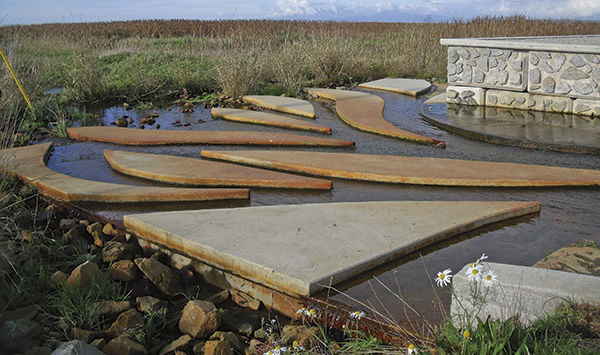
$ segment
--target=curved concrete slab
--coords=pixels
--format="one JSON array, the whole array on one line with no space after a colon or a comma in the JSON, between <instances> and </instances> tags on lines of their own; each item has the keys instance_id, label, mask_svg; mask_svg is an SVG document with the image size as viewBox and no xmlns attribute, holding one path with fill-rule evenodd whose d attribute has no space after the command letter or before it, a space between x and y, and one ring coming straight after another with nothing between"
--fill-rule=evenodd
<instances>
[{"instance_id":1,"label":"curved concrete slab","mask_svg":"<svg viewBox=\"0 0 600 355\"><path fill-rule=\"evenodd\" d=\"M313 189L331 189L332 185L331 181L247 167L231 164L160 154L150 154L122 151L104 150L104 155L112 168L124 174L160 182L188 185L261 187L278 188Z\"/></svg>"},{"instance_id":2,"label":"curved concrete slab","mask_svg":"<svg viewBox=\"0 0 600 355\"><path fill-rule=\"evenodd\" d=\"M249 199L249 189L203 189L136 186L99 182L81 179L58 173L48 168L44 163L52 148L52 143L41 144L3 150L0 154L4 154L3 167L12 172L27 183L37 188L42 194L57 200L69 202L81 201L123 203L142 202L167 202L200 201L235 199Z\"/></svg>"},{"instance_id":3,"label":"curved concrete slab","mask_svg":"<svg viewBox=\"0 0 600 355\"><path fill-rule=\"evenodd\" d=\"M228 161L260 167L304 173L335 178L380 182L427 185L462 186L515 187L552 186L600 186L600 170L591 170L521 164L418 157L354 154L286 151L212 151L202 150L202 157Z\"/></svg>"},{"instance_id":4,"label":"curved concrete slab","mask_svg":"<svg viewBox=\"0 0 600 355\"><path fill-rule=\"evenodd\" d=\"M283 128L315 132L327 134L331 134L331 129L323 126L282 115L259 111L225 108L213 108L211 111L212 116L216 118L220 118L238 122L259 124Z\"/></svg>"},{"instance_id":5,"label":"curved concrete slab","mask_svg":"<svg viewBox=\"0 0 600 355\"><path fill-rule=\"evenodd\" d=\"M91 127L77 127L68 129L68 135L70 139L81 141L94 141L127 145L158 145L191 144L238 145L264 145L287 146L312 146L335 147L355 147L355 142L334 139L305 136L282 133L239 131L186 131L164 130L148 130L112 127L89 126Z\"/></svg>"},{"instance_id":6,"label":"curved concrete slab","mask_svg":"<svg viewBox=\"0 0 600 355\"><path fill-rule=\"evenodd\" d=\"M432 86L428 81L420 79L391 78L385 78L365 83L359 84L360 88L372 89L392 92L402 94L413 96L417 96L430 90Z\"/></svg>"},{"instance_id":7,"label":"curved concrete slab","mask_svg":"<svg viewBox=\"0 0 600 355\"><path fill-rule=\"evenodd\" d=\"M432 144L445 146L445 142L403 130L386 121L383 115L384 101L380 97L366 93L346 90L311 88L306 88L305 91L316 96L336 101L336 110L339 116L349 125L364 131L383 135L422 144Z\"/></svg>"},{"instance_id":8,"label":"curved concrete slab","mask_svg":"<svg viewBox=\"0 0 600 355\"><path fill-rule=\"evenodd\" d=\"M484 225L540 211L538 202L468 202L438 201L431 202L394 201L390 202L367 202L291 205L125 215L124 225L142 239L164 246L178 253L287 294L298 295L311 295L331 284L335 284L428 245Z\"/></svg>"},{"instance_id":9,"label":"curved concrete slab","mask_svg":"<svg viewBox=\"0 0 600 355\"><path fill-rule=\"evenodd\" d=\"M242 97L242 101L261 107L273 110L311 118L315 118L315 110L311 103L304 100L294 98L278 96L260 95L250 95Z\"/></svg>"}]
</instances>

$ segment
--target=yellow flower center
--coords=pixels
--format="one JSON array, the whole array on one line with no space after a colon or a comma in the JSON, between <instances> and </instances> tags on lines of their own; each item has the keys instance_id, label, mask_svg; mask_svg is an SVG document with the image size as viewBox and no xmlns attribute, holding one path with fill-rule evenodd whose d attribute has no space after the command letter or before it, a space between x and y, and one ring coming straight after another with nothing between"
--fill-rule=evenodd
<instances>
[{"instance_id":1,"label":"yellow flower center","mask_svg":"<svg viewBox=\"0 0 600 355\"><path fill-rule=\"evenodd\" d=\"M310 308L309 313L311 316L315 314L315 310L313 309L311 309Z\"/></svg>"},{"instance_id":2,"label":"yellow flower center","mask_svg":"<svg viewBox=\"0 0 600 355\"><path fill-rule=\"evenodd\" d=\"M479 270L477 269L472 269L472 271L471 271L473 275L475 275L479 273Z\"/></svg>"},{"instance_id":3,"label":"yellow flower center","mask_svg":"<svg viewBox=\"0 0 600 355\"><path fill-rule=\"evenodd\" d=\"M469 338L471 334L468 330L465 330L463 333L463 337L465 338Z\"/></svg>"},{"instance_id":4,"label":"yellow flower center","mask_svg":"<svg viewBox=\"0 0 600 355\"><path fill-rule=\"evenodd\" d=\"M446 275L442 273L442 274L439 275L439 278L443 280L444 279Z\"/></svg>"},{"instance_id":5,"label":"yellow flower center","mask_svg":"<svg viewBox=\"0 0 600 355\"><path fill-rule=\"evenodd\" d=\"M486 278L487 281L491 281L492 280L492 276L491 275L487 275Z\"/></svg>"},{"instance_id":6,"label":"yellow flower center","mask_svg":"<svg viewBox=\"0 0 600 355\"><path fill-rule=\"evenodd\" d=\"M298 347L298 341L294 340L296 341L293 341L293 345L292 343L293 347Z\"/></svg>"},{"instance_id":7,"label":"yellow flower center","mask_svg":"<svg viewBox=\"0 0 600 355\"><path fill-rule=\"evenodd\" d=\"M411 344L408 346L409 351L410 350L414 350L415 349L415 345Z\"/></svg>"}]
</instances>

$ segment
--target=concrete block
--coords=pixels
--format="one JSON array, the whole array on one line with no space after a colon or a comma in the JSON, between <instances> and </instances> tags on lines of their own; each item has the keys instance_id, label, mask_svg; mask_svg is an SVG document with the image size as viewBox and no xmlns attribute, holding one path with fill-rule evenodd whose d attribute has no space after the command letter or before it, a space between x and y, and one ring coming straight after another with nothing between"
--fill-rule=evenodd
<instances>
[{"instance_id":1,"label":"concrete block","mask_svg":"<svg viewBox=\"0 0 600 355\"><path fill-rule=\"evenodd\" d=\"M488 288L481 286L476 290L479 295L484 300L480 310L476 311L481 303L473 302L474 283L469 281L466 274L468 267L466 266L453 277L453 285L456 295L451 304L451 314L456 325L466 324L469 316L472 324L476 317L486 319L489 315L493 319L505 320L513 316L518 316L521 321L528 324L548 314L553 314L556 307L568 300L598 304L600 300L600 277L576 274L568 272L494 263L486 263L486 267L494 271L497 275L499 283Z\"/></svg>"},{"instance_id":2,"label":"concrete block","mask_svg":"<svg viewBox=\"0 0 600 355\"><path fill-rule=\"evenodd\" d=\"M595 116L600 116L600 100L576 99L573 103L573 113L578 115Z\"/></svg>"},{"instance_id":3,"label":"concrete block","mask_svg":"<svg viewBox=\"0 0 600 355\"><path fill-rule=\"evenodd\" d=\"M486 93L485 105L493 107L513 108L517 109L526 110L545 111L563 113L572 113L573 107L573 100L567 97L563 97L546 95L532 94L524 92L518 92L499 90L488 90Z\"/></svg>"},{"instance_id":4,"label":"concrete block","mask_svg":"<svg viewBox=\"0 0 600 355\"><path fill-rule=\"evenodd\" d=\"M469 105L481 106L485 104L485 97L486 89L473 87L449 86L446 92L446 102L454 104Z\"/></svg>"}]
</instances>

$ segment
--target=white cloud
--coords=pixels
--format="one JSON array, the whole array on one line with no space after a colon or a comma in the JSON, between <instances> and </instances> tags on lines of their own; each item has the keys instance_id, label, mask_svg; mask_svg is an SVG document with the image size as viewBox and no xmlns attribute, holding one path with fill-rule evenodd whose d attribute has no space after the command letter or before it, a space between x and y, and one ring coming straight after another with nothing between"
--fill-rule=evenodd
<instances>
[{"instance_id":1,"label":"white cloud","mask_svg":"<svg viewBox=\"0 0 600 355\"><path fill-rule=\"evenodd\" d=\"M378 14L379 13L383 11L393 11L394 9L394 5L393 3L388 1L388 2L377 3L375 6L377 10Z\"/></svg>"},{"instance_id":2,"label":"white cloud","mask_svg":"<svg viewBox=\"0 0 600 355\"><path fill-rule=\"evenodd\" d=\"M317 9L311 5L311 2L307 0L277 0L276 5L281 12L285 15L313 15L317 13Z\"/></svg>"},{"instance_id":3,"label":"white cloud","mask_svg":"<svg viewBox=\"0 0 600 355\"><path fill-rule=\"evenodd\" d=\"M600 1L596 0L568 0L566 7L566 11L572 12L576 15L581 16L591 16L600 14Z\"/></svg>"}]
</instances>

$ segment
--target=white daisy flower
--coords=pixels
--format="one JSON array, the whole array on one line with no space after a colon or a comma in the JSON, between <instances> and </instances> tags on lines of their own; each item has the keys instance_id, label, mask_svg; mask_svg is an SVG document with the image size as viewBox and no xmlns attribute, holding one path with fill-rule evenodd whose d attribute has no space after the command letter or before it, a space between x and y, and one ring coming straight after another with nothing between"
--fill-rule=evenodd
<instances>
[{"instance_id":1,"label":"white daisy flower","mask_svg":"<svg viewBox=\"0 0 600 355\"><path fill-rule=\"evenodd\" d=\"M494 284L498 283L498 281L497 276L493 270L490 270L483 274L482 279L484 286L489 287L493 286Z\"/></svg>"},{"instance_id":2,"label":"white daisy flower","mask_svg":"<svg viewBox=\"0 0 600 355\"><path fill-rule=\"evenodd\" d=\"M436 283L441 287L445 286L449 283L450 283L452 277L450 269L447 269L442 272L438 272L436 280Z\"/></svg>"},{"instance_id":3,"label":"white daisy flower","mask_svg":"<svg viewBox=\"0 0 600 355\"><path fill-rule=\"evenodd\" d=\"M475 264L474 266L470 266L467 271L466 273L470 282L472 282L481 280L482 275L483 271L483 265L479 264Z\"/></svg>"},{"instance_id":4,"label":"white daisy flower","mask_svg":"<svg viewBox=\"0 0 600 355\"><path fill-rule=\"evenodd\" d=\"M361 311L354 311L349 314L351 318L355 318L356 320L360 320L365 314L365 312Z\"/></svg>"},{"instance_id":5,"label":"white daisy flower","mask_svg":"<svg viewBox=\"0 0 600 355\"><path fill-rule=\"evenodd\" d=\"M408 353L409 355L414 354L418 354L418 349L415 345L411 344L408 347Z\"/></svg>"}]
</instances>

